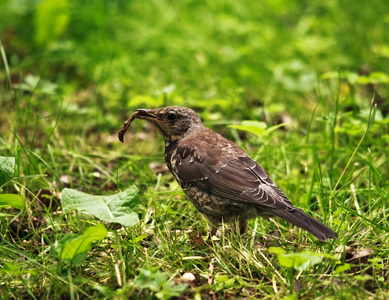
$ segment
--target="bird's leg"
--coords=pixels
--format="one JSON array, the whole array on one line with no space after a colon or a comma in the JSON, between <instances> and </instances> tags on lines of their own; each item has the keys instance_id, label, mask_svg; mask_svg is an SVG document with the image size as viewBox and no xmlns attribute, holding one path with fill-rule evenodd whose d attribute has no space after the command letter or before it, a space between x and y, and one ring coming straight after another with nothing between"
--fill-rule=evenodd
<instances>
[{"instance_id":1,"label":"bird's leg","mask_svg":"<svg viewBox=\"0 0 389 300\"><path fill-rule=\"evenodd\" d=\"M241 216L238 216L235 220L235 221L231 226L232 231L233 231L238 235L242 235L247 232L248 226L248 219Z\"/></svg>"},{"instance_id":2,"label":"bird's leg","mask_svg":"<svg viewBox=\"0 0 389 300\"><path fill-rule=\"evenodd\" d=\"M219 220L217 220L210 218L207 216L209 222L208 225L210 232L210 240L215 235L220 238L221 237L221 233L218 229L219 224Z\"/></svg>"},{"instance_id":3,"label":"bird's leg","mask_svg":"<svg viewBox=\"0 0 389 300\"><path fill-rule=\"evenodd\" d=\"M215 224L209 223L208 226L210 231L210 235L211 237L215 235L218 229L217 226L213 225Z\"/></svg>"},{"instance_id":4,"label":"bird's leg","mask_svg":"<svg viewBox=\"0 0 389 300\"><path fill-rule=\"evenodd\" d=\"M242 236L247 230L248 226L248 220L245 218L239 218L239 231Z\"/></svg>"}]
</instances>

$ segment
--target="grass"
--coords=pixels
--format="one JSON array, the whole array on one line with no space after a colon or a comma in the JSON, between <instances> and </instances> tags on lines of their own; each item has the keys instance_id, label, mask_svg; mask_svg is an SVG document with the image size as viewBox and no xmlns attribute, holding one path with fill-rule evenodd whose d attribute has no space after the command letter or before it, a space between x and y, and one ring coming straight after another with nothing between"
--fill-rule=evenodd
<instances>
[{"instance_id":1,"label":"grass","mask_svg":"<svg viewBox=\"0 0 389 300\"><path fill-rule=\"evenodd\" d=\"M348 1L319 3L292 1L243 2L223 1L178 1L173 4L160 0L149 2L93 1L82 3L46 0L25 4L19 1L6 1L0 5L1 59L3 66L0 72L0 156L16 158L13 177L0 186L0 194L20 194L26 206L21 210L0 204L0 296L5 299L41 298L148 299L229 299L242 298L293 299L385 299L389 297L388 282L388 197L388 81L388 5L384 0L372 5ZM186 198L164 166L162 139L150 125L140 119L131 125L123 145L117 140L116 132L134 109L177 104L196 108L206 125L237 143L262 165L294 204L337 231L340 239L321 244L308 234L280 220L251 219L248 234L238 236L229 224L223 224L224 235L212 242L207 236L207 223ZM133 185L140 189L139 222L131 227L108 223L80 211L64 213L61 206L61 191L66 187L96 195L112 195ZM82 263L72 265L60 259L61 246L69 234L80 234L101 222L109 231L105 239L95 241ZM287 123L267 136L226 127L244 120L265 121L269 127ZM306 268L288 266L288 258L301 253L308 257L320 255L320 262ZM44 30L59 25L55 31Z\"/></svg>"}]
</instances>

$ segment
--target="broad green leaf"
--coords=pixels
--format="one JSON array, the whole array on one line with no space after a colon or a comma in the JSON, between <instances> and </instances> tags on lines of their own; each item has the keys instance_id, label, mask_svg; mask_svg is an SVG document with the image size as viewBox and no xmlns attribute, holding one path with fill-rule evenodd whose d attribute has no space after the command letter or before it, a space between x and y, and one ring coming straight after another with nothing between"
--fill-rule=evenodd
<instances>
[{"instance_id":1,"label":"broad green leaf","mask_svg":"<svg viewBox=\"0 0 389 300\"><path fill-rule=\"evenodd\" d=\"M130 241L130 242L135 243L137 243L143 240L149 236L146 235L141 235L143 236L139 236L131 240Z\"/></svg>"},{"instance_id":2,"label":"broad green leaf","mask_svg":"<svg viewBox=\"0 0 389 300\"><path fill-rule=\"evenodd\" d=\"M358 82L360 76L357 73L349 71L329 71L331 72L327 72L321 75L321 79L346 79L349 83L354 84Z\"/></svg>"},{"instance_id":3,"label":"broad green leaf","mask_svg":"<svg viewBox=\"0 0 389 300\"><path fill-rule=\"evenodd\" d=\"M278 260L281 265L288 268L292 267L298 270L304 270L315 264L319 263L323 260L322 259L320 254L309 251L303 251L305 252L295 253L286 253L278 255Z\"/></svg>"},{"instance_id":4,"label":"broad green leaf","mask_svg":"<svg viewBox=\"0 0 389 300\"><path fill-rule=\"evenodd\" d=\"M172 280L168 279L168 275L164 273L155 268L146 269L140 268L138 270L140 271L139 275L135 278L134 283L137 288L144 289L149 289L154 292L156 292L156 297L160 299L169 299L173 297L176 297L183 293L187 289L187 284L175 284Z\"/></svg>"},{"instance_id":5,"label":"broad green leaf","mask_svg":"<svg viewBox=\"0 0 389 300\"><path fill-rule=\"evenodd\" d=\"M36 270L32 269L25 269L20 270L20 267L16 265L11 263L7 263L4 267L0 269L0 273L6 273L10 275L15 275L26 274L37 275L38 273Z\"/></svg>"},{"instance_id":6,"label":"broad green leaf","mask_svg":"<svg viewBox=\"0 0 389 300\"><path fill-rule=\"evenodd\" d=\"M107 231L103 224L98 224L97 226L93 226L89 227L80 235L72 235L65 237L61 243L60 258L62 260L73 265L80 265L83 261L88 253L92 248L92 242L96 240L100 240L106 237Z\"/></svg>"},{"instance_id":7,"label":"broad green leaf","mask_svg":"<svg viewBox=\"0 0 389 300\"><path fill-rule=\"evenodd\" d=\"M168 279L168 276L164 273L155 268L146 269L140 268L139 271L139 275L135 278L134 282L136 286L137 287L143 289L148 289L147 288L153 291L158 291Z\"/></svg>"},{"instance_id":8,"label":"broad green leaf","mask_svg":"<svg viewBox=\"0 0 389 300\"><path fill-rule=\"evenodd\" d=\"M280 299L284 300L297 300L298 298L297 294L293 294L289 295Z\"/></svg>"},{"instance_id":9,"label":"broad green leaf","mask_svg":"<svg viewBox=\"0 0 389 300\"><path fill-rule=\"evenodd\" d=\"M219 283L225 282L229 280L229 276L227 275L218 275L220 276L216 276L215 279L216 282Z\"/></svg>"},{"instance_id":10,"label":"broad green leaf","mask_svg":"<svg viewBox=\"0 0 389 300\"><path fill-rule=\"evenodd\" d=\"M25 204L22 197L20 195L14 194L0 194L0 207L7 206L13 207L19 209L24 209L25 205Z\"/></svg>"},{"instance_id":11,"label":"broad green leaf","mask_svg":"<svg viewBox=\"0 0 389 300\"><path fill-rule=\"evenodd\" d=\"M69 5L67 0L45 0L40 3L36 12L35 21L36 30L35 31L35 39L38 45L47 45L58 37L66 31L70 18Z\"/></svg>"},{"instance_id":12,"label":"broad green leaf","mask_svg":"<svg viewBox=\"0 0 389 300\"><path fill-rule=\"evenodd\" d=\"M357 275L353 276L353 278L359 281L366 282L368 280L372 280L373 278L372 276L368 274L363 274L365 275Z\"/></svg>"},{"instance_id":13,"label":"broad green leaf","mask_svg":"<svg viewBox=\"0 0 389 300\"><path fill-rule=\"evenodd\" d=\"M229 125L228 127L249 132L254 134L260 137L262 136L266 136L280 127L284 126L285 124L284 123L280 124L271 127L265 128L267 127L266 123L262 122L254 121L246 121L248 120L244 121L239 125Z\"/></svg>"},{"instance_id":14,"label":"broad green leaf","mask_svg":"<svg viewBox=\"0 0 389 300\"><path fill-rule=\"evenodd\" d=\"M355 83L364 84L382 84L389 83L389 76L387 73L381 72L373 72L367 75L360 75L357 73L349 71L341 71L343 72L336 71L333 71L322 74L321 79L338 78L344 79L348 80L351 84L357 84Z\"/></svg>"},{"instance_id":15,"label":"broad green leaf","mask_svg":"<svg viewBox=\"0 0 389 300\"><path fill-rule=\"evenodd\" d=\"M4 213L0 212L0 218L5 217L13 217L13 215L11 214Z\"/></svg>"},{"instance_id":16,"label":"broad green leaf","mask_svg":"<svg viewBox=\"0 0 389 300\"><path fill-rule=\"evenodd\" d=\"M335 261L340 263L339 259L340 257L340 253L339 255L335 255L328 253L320 253L320 255L319 253L320 257L327 258Z\"/></svg>"},{"instance_id":17,"label":"broad green leaf","mask_svg":"<svg viewBox=\"0 0 389 300\"><path fill-rule=\"evenodd\" d=\"M268 135L277 129L286 125L286 123L280 123L282 124L275 125L267 128L266 131L266 135Z\"/></svg>"},{"instance_id":18,"label":"broad green leaf","mask_svg":"<svg viewBox=\"0 0 389 300\"><path fill-rule=\"evenodd\" d=\"M241 121L243 122L239 125L229 125L228 127L237 129L249 132L258 135L256 136L261 136L265 134L266 130L266 123L262 122L254 121Z\"/></svg>"},{"instance_id":19,"label":"broad green leaf","mask_svg":"<svg viewBox=\"0 0 389 300\"><path fill-rule=\"evenodd\" d=\"M384 84L389 83L389 75L385 73L381 72L373 72L368 75L367 76L363 75L359 77L358 82L358 83L365 84Z\"/></svg>"},{"instance_id":20,"label":"broad green leaf","mask_svg":"<svg viewBox=\"0 0 389 300\"><path fill-rule=\"evenodd\" d=\"M18 84L13 84L13 87L22 90L36 93L49 94L54 94L56 89L57 89L57 85L47 80L42 80L40 77L29 74L30 75L26 75L22 83Z\"/></svg>"},{"instance_id":21,"label":"broad green leaf","mask_svg":"<svg viewBox=\"0 0 389 300\"><path fill-rule=\"evenodd\" d=\"M137 224L139 220L138 217L138 210L139 196L137 186L133 186L128 189L118 194L108 196L90 195L76 190L65 188L62 192L62 197L61 201L63 209L66 212L76 209L80 211L85 211L104 221L119 223L125 226L131 226Z\"/></svg>"},{"instance_id":22,"label":"broad green leaf","mask_svg":"<svg viewBox=\"0 0 389 300\"><path fill-rule=\"evenodd\" d=\"M283 249L278 247L269 247L268 250L270 253L279 254L277 255L284 254L286 253L286 250Z\"/></svg>"},{"instance_id":23,"label":"broad green leaf","mask_svg":"<svg viewBox=\"0 0 389 300\"><path fill-rule=\"evenodd\" d=\"M167 299L171 299L171 298L180 296L187 288L188 284L175 284L172 280L168 280L163 284L162 289L158 292L156 293L156 297L163 300Z\"/></svg>"},{"instance_id":24,"label":"broad green leaf","mask_svg":"<svg viewBox=\"0 0 389 300\"><path fill-rule=\"evenodd\" d=\"M14 172L15 162L15 158L13 157L6 157L0 156L0 187L8 181L12 176Z\"/></svg>"},{"instance_id":25,"label":"broad green leaf","mask_svg":"<svg viewBox=\"0 0 389 300\"><path fill-rule=\"evenodd\" d=\"M351 265L347 263L344 264L339 266L335 269L335 273L337 274L344 273L342 272L347 271L351 269Z\"/></svg>"}]
</instances>

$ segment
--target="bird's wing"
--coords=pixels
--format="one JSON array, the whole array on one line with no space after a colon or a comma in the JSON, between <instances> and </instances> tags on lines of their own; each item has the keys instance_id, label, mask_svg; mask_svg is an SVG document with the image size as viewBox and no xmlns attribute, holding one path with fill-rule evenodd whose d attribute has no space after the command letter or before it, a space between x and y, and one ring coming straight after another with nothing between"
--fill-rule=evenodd
<instances>
[{"instance_id":1,"label":"bird's wing","mask_svg":"<svg viewBox=\"0 0 389 300\"><path fill-rule=\"evenodd\" d=\"M278 189L264 169L263 169L241 149L237 146L226 140L224 144L211 145L198 147L190 147L184 143L178 145L175 157L176 160L174 170L175 175L179 181L189 183L215 195L240 201L256 203L269 208L288 208L295 209L288 198Z\"/></svg>"}]
</instances>

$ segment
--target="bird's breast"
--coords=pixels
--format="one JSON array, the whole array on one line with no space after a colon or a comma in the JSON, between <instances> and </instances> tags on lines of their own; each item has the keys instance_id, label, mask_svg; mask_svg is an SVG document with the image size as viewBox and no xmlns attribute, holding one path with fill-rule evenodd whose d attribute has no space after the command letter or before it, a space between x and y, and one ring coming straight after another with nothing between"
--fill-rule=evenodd
<instances>
[{"instance_id":1,"label":"bird's breast","mask_svg":"<svg viewBox=\"0 0 389 300\"><path fill-rule=\"evenodd\" d=\"M175 172L177 161L177 143L171 143L165 147L165 161L170 171L174 176L176 180L180 183L181 180L176 171Z\"/></svg>"}]
</instances>

